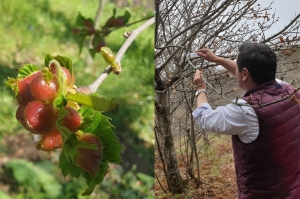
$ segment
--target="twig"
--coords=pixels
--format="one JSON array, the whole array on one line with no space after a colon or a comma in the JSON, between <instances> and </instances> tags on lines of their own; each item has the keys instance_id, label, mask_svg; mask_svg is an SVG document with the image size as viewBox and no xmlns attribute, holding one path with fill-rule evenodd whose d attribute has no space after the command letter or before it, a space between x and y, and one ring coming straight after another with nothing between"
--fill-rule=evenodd
<instances>
[{"instance_id":1,"label":"twig","mask_svg":"<svg viewBox=\"0 0 300 199\"><path fill-rule=\"evenodd\" d=\"M168 193L164 188L161 183L157 175L155 173L155 176L160 186L166 195Z\"/></svg>"},{"instance_id":2,"label":"twig","mask_svg":"<svg viewBox=\"0 0 300 199\"><path fill-rule=\"evenodd\" d=\"M95 18L94 23L95 21L94 28L97 29L100 24L100 22L102 11L106 2L106 0L100 0L99 3L99 4ZM94 48L93 43L94 38L94 34L93 34L90 39L89 44L90 48Z\"/></svg>"},{"instance_id":3,"label":"twig","mask_svg":"<svg viewBox=\"0 0 300 199\"><path fill-rule=\"evenodd\" d=\"M142 25L136 29L132 31L131 35L128 38L124 43L118 52L115 58L116 61L120 63L121 60L124 54L130 45L139 34L148 27L154 23L154 17L153 17ZM112 70L111 66L108 66L93 83L86 87L82 87L85 89L90 93L94 93L96 92L98 88L106 78ZM79 89L80 91L80 88Z\"/></svg>"},{"instance_id":4,"label":"twig","mask_svg":"<svg viewBox=\"0 0 300 199\"><path fill-rule=\"evenodd\" d=\"M99 3L96 15L94 20L95 24L94 25L94 29L97 29L99 27L100 23L101 16L104 6L106 2L106 0L99 0ZM88 53L86 60L86 65L91 65L93 63L93 59L91 55L89 54ZM94 49L93 41L95 37L95 34L94 34L92 35L91 36L89 42L89 47L90 49Z\"/></svg>"},{"instance_id":5,"label":"twig","mask_svg":"<svg viewBox=\"0 0 300 199\"><path fill-rule=\"evenodd\" d=\"M204 78L202 74L201 73L201 77L207 85L209 87L214 91L220 95L222 97L228 102L231 102L229 99L222 94L222 90L221 92L217 90ZM194 65L190 60L188 56L187 55L187 59L190 64L192 67L192 68L197 69L199 69L195 66Z\"/></svg>"},{"instance_id":6,"label":"twig","mask_svg":"<svg viewBox=\"0 0 300 199\"><path fill-rule=\"evenodd\" d=\"M177 45L170 45L161 47L156 46L155 48L158 49L162 49L172 47L176 47L184 49L191 53L192 53L192 51L183 46Z\"/></svg>"},{"instance_id":7,"label":"twig","mask_svg":"<svg viewBox=\"0 0 300 199\"><path fill-rule=\"evenodd\" d=\"M268 103L264 104L260 103L263 101L261 100L260 102L258 98L257 101L258 101L258 105L256 106L250 104L238 103L238 98L234 101L230 100L221 92L217 90L201 75L202 78L209 88L210 88L217 93L224 99L228 102L232 104L234 104L241 107L244 106L246 106L254 108L263 107L271 105L288 99L290 98L296 93L300 90L300 88L294 89L296 90L292 93L287 95L286 96L279 99L275 101ZM194 69L198 69L190 60L188 56L187 55L187 59L189 63ZM181 77L180 79L173 83L173 85L177 84L180 81ZM192 89L193 91L195 87L199 85L194 85ZM166 90L162 91L165 92ZM155 91L158 92L160 91Z\"/></svg>"},{"instance_id":8,"label":"twig","mask_svg":"<svg viewBox=\"0 0 300 199\"><path fill-rule=\"evenodd\" d=\"M279 99L272 102L271 102L264 104L258 103L260 104L256 106L252 106L250 107L256 108L265 107L270 105L275 104L282 101L289 99L291 99L293 95L295 95L300 89L300 88L296 88L298 89L295 89L293 93L285 95L285 96ZM240 104L235 104L238 105Z\"/></svg>"},{"instance_id":9,"label":"twig","mask_svg":"<svg viewBox=\"0 0 300 199\"><path fill-rule=\"evenodd\" d=\"M280 31L276 34L275 34L268 38L263 41L261 41L261 43L265 43L270 41L272 39L276 37L281 34L286 30L292 25L293 25L295 21L299 18L300 18L300 14L298 14L291 22Z\"/></svg>"}]
</instances>

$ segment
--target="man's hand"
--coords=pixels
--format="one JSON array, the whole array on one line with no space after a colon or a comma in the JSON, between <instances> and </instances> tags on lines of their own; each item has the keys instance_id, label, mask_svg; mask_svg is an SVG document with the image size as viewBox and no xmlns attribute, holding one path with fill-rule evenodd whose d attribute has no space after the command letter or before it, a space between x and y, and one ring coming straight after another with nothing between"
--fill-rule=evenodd
<instances>
[{"instance_id":1,"label":"man's hand","mask_svg":"<svg viewBox=\"0 0 300 199\"><path fill-rule=\"evenodd\" d=\"M205 82L202 77L202 71L198 70L195 72L194 81L193 79L193 84L195 84L196 88L196 90L202 89L206 89L206 85Z\"/></svg>"},{"instance_id":2,"label":"man's hand","mask_svg":"<svg viewBox=\"0 0 300 199\"><path fill-rule=\"evenodd\" d=\"M235 61L223 58L224 57L220 57L214 54L211 50L207 49L200 49L196 51L197 55L198 55L208 61L213 62L217 64L221 65L234 75L235 75L235 71L237 67L237 65Z\"/></svg>"},{"instance_id":3,"label":"man's hand","mask_svg":"<svg viewBox=\"0 0 300 199\"><path fill-rule=\"evenodd\" d=\"M200 49L196 51L197 55L198 55L208 61L212 62L216 62L216 61L218 58L219 57L215 55L211 50L207 49Z\"/></svg>"}]
</instances>

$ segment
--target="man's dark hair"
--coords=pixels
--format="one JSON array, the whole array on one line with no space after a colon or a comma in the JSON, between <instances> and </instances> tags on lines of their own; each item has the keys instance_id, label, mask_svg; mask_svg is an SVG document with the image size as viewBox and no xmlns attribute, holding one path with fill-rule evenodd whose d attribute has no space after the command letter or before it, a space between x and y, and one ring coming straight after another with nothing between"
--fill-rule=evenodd
<instances>
[{"instance_id":1,"label":"man's dark hair","mask_svg":"<svg viewBox=\"0 0 300 199\"><path fill-rule=\"evenodd\" d=\"M249 71L254 82L258 83L256 84L261 84L275 79L275 77L277 66L277 61L275 52L267 45L262 43L244 43L238 48L239 54L238 52L237 63L239 71L242 71L243 68L247 68Z\"/></svg>"}]
</instances>

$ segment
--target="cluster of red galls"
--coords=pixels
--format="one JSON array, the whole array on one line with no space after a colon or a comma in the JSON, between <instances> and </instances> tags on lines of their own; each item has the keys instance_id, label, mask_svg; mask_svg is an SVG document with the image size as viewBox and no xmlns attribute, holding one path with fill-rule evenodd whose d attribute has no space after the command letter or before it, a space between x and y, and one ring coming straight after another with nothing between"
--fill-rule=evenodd
<instances>
[{"instance_id":1,"label":"cluster of red galls","mask_svg":"<svg viewBox=\"0 0 300 199\"><path fill-rule=\"evenodd\" d=\"M17 80L17 99L19 106L16 112L16 119L22 124L24 128L33 133L41 135L41 139L36 145L37 149L45 151L51 151L58 148L62 148L63 142L61 134L56 127L56 123L58 118L58 110L54 105L54 100L60 95L62 85L67 90L77 92L74 90L75 76L66 68L60 66L58 62L54 61L50 61L49 67L39 71L37 71L26 77ZM78 153L74 160L74 162L93 176L97 174L102 156L102 144L97 136L87 133L76 133L77 140L96 145L96 150L77 147ZM68 101L66 106L60 107L60 109L65 109L67 113L63 118L62 123L68 130L74 133L77 132L81 125L82 121L82 117L77 111L79 107L77 103Z\"/></svg>"},{"instance_id":2,"label":"cluster of red galls","mask_svg":"<svg viewBox=\"0 0 300 199\"><path fill-rule=\"evenodd\" d=\"M18 89L17 99L19 106L16 112L16 118L27 130L35 134L41 135L41 140L35 145L39 150L50 151L57 148L61 148L63 143L61 135L55 127L58 116L58 112L53 103L58 95L59 89L59 85L56 64L52 62L49 67L50 76L44 76L42 71L38 71L18 81L17 85ZM67 106L65 108L69 113L63 118L63 125L73 132L77 131L81 124L81 117L77 111L77 110ZM70 88L73 87L75 80L74 75L71 75L70 71L65 67L61 67L63 75L64 75L66 80L65 82L66 86Z\"/></svg>"}]
</instances>

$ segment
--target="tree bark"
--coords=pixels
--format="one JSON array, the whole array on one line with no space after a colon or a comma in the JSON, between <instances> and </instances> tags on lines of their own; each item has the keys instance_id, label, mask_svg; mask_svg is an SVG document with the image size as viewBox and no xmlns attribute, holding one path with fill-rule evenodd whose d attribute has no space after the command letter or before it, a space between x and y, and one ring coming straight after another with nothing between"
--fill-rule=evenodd
<instances>
[{"instance_id":1,"label":"tree bark","mask_svg":"<svg viewBox=\"0 0 300 199\"><path fill-rule=\"evenodd\" d=\"M184 189L182 177L180 175L177 162L176 154L175 150L173 137L171 131L170 111L169 108L167 92L157 92L156 95L155 105L156 123L155 131L157 136L159 136L157 140L157 146L160 152L160 158L163 164L164 170L166 177L167 184L170 192L174 194L178 193L182 193Z\"/></svg>"}]
</instances>

